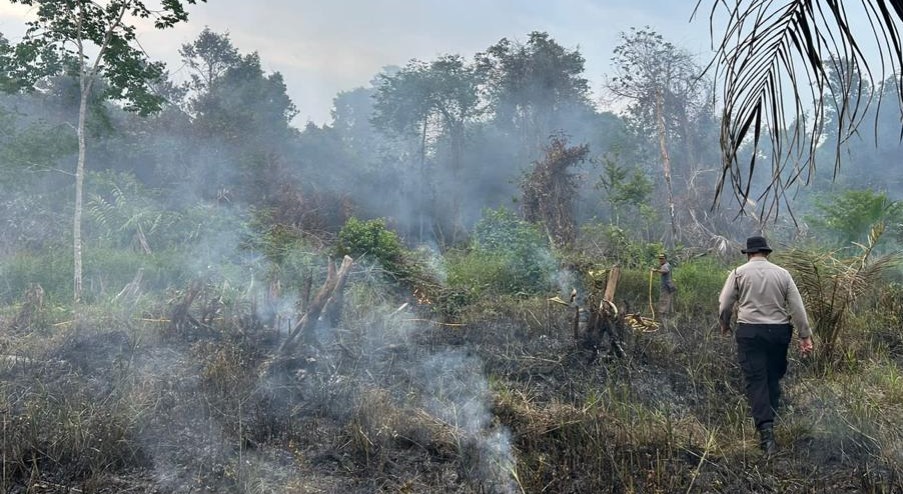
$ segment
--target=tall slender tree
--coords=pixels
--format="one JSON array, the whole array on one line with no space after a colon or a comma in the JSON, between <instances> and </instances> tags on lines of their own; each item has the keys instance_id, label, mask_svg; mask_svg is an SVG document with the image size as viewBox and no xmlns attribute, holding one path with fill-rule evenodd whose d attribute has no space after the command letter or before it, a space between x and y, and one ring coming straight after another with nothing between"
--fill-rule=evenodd
<instances>
[{"instance_id":1,"label":"tall slender tree","mask_svg":"<svg viewBox=\"0 0 903 494\"><path fill-rule=\"evenodd\" d=\"M696 163L690 122L704 98L701 78L702 68L698 67L689 53L664 40L662 36L648 28L639 29L631 28L630 32L621 34L622 43L615 47L613 60L616 72L606 86L616 97L629 101L628 112L631 123L638 132L649 137L657 143L668 200L667 208L671 226L670 244L680 239L673 183L672 148L683 143L683 159L687 173Z\"/></svg>"},{"instance_id":2,"label":"tall slender tree","mask_svg":"<svg viewBox=\"0 0 903 494\"><path fill-rule=\"evenodd\" d=\"M79 82L79 109L77 121L78 153L75 175L75 202L73 222L73 296L77 303L82 297L82 206L87 148L85 132L89 101L99 79L106 80L103 90L105 97L123 102L125 109L144 114L152 113L161 107L164 99L153 91L153 83L164 75L163 63L150 61L136 41L137 24L144 19L152 19L155 29L166 29L188 19L187 4L196 4L198 0L161 0L160 4L150 6L141 0L112 0L102 3L86 0L9 0L13 3L36 7L33 20L28 21L25 36L15 48L8 67L19 87L29 87L34 81L61 70L76 77Z\"/></svg>"}]
</instances>

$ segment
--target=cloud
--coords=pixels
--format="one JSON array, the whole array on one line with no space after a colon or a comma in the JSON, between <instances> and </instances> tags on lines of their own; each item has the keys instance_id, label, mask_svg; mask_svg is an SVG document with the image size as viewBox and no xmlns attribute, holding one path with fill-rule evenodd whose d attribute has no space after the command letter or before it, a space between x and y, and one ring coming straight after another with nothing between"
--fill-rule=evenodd
<instances>
[{"instance_id":1,"label":"cloud","mask_svg":"<svg viewBox=\"0 0 903 494\"><path fill-rule=\"evenodd\" d=\"M20 4L13 4L2 2L0 5L0 33L9 40L14 42L23 36L26 28L25 23L30 17L30 13L33 7L24 6Z\"/></svg>"},{"instance_id":2,"label":"cloud","mask_svg":"<svg viewBox=\"0 0 903 494\"><path fill-rule=\"evenodd\" d=\"M0 19L26 19L33 7L17 4L0 4Z\"/></svg>"}]
</instances>

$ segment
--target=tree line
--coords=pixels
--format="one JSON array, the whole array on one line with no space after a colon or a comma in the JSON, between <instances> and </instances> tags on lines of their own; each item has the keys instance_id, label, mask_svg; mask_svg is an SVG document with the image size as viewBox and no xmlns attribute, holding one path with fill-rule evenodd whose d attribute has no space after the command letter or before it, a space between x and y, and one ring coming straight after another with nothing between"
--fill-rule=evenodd
<instances>
[{"instance_id":1,"label":"tree line","mask_svg":"<svg viewBox=\"0 0 903 494\"><path fill-rule=\"evenodd\" d=\"M487 209L507 207L542 227L555 248L572 248L582 224L596 222L645 242L705 248L718 238L741 238L768 220L753 214L739 217L736 208L714 208L712 198L722 176L718 105L700 60L647 27L627 29L613 48L612 71L602 82L605 95L624 110L616 113L599 109L579 49L562 46L546 32L530 32L524 41L504 38L469 58L454 53L382 69L368 85L336 94L330 124L294 127L297 111L280 73L263 70L260 53L243 53L226 34L206 29L179 50L189 80L180 83L134 45L134 27L126 20L152 14L141 2L122 0L94 12L87 6L41 10L23 40L15 45L0 36L3 165L5 187L41 199L41 229L34 223L35 200L11 195L4 207L14 225L4 243L5 252L69 238L74 248L76 298L80 292L82 199L85 195L93 231L119 231L120 240L151 249L167 241L150 238L188 216L184 211L208 208L252 212L259 229L280 225L321 238L333 237L349 217L382 218L409 243L434 245L441 250L460 244ZM156 14L158 29L188 20L182 2L169 2L170 9ZM849 173L819 189L862 188L861 174ZM94 42L94 60L83 48ZM61 218L74 217L71 229ZM825 143L839 140L826 133Z\"/></svg>"}]
</instances>

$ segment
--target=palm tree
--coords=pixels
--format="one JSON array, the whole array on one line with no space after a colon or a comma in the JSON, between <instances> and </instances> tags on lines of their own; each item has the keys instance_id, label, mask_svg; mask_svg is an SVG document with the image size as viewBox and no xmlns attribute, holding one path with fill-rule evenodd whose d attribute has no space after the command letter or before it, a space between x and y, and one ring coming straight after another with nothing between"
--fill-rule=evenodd
<instances>
[{"instance_id":1,"label":"palm tree","mask_svg":"<svg viewBox=\"0 0 903 494\"><path fill-rule=\"evenodd\" d=\"M723 79L723 107L721 127L722 171L714 202L718 204L728 186L742 209L756 203L762 218L776 217L782 204L789 208L789 202L784 193L790 186L811 180L815 169L815 151L826 123L834 126L841 143L855 132L870 105L880 105L882 92L869 90L891 75L899 95L903 94L900 70L903 65L903 0L861 0L857 2L798 0L708 0L712 3L709 18L714 41L717 25L725 25L710 68L714 68L716 79ZM757 164L770 154L771 170L760 196L752 197L751 184ZM839 143L834 164L835 176L840 164ZM693 16L704 1L698 0ZM748 144L751 148L741 154L741 148ZM812 98L812 107L806 100Z\"/></svg>"},{"instance_id":2,"label":"palm tree","mask_svg":"<svg viewBox=\"0 0 903 494\"><path fill-rule=\"evenodd\" d=\"M820 339L824 349L821 353L827 363L835 356L849 317L853 313L857 303L865 295L878 289L880 280L897 266L902 259L899 251L875 257L875 247L884 231L885 225L879 222L871 227L866 244L855 244L862 250L858 254L846 257L837 257L838 251L820 251L798 248L788 251L782 258L782 263L791 271L803 297L814 324L813 331Z\"/></svg>"}]
</instances>

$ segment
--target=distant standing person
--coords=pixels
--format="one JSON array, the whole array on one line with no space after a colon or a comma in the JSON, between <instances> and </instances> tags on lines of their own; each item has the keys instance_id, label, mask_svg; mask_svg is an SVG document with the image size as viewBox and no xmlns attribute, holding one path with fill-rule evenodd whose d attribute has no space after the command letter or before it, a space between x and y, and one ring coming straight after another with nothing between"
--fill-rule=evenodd
<instances>
[{"instance_id":1,"label":"distant standing person","mask_svg":"<svg viewBox=\"0 0 903 494\"><path fill-rule=\"evenodd\" d=\"M659 268L651 268L652 271L660 274L661 278L659 303L658 304L658 312L664 322L667 317L670 316L672 310L673 294L678 290L672 279L672 268L664 253L658 254Z\"/></svg>"},{"instance_id":2,"label":"distant standing person","mask_svg":"<svg viewBox=\"0 0 903 494\"><path fill-rule=\"evenodd\" d=\"M737 305L737 325L735 335L739 362L745 377L747 397L760 439L760 447L766 455L771 456L776 450L773 428L775 412L778 408L781 394L780 382L787 370L787 353L795 324L799 337L799 349L804 356L813 350L810 328L800 292L788 271L768 261L767 257L772 251L763 236L752 236L747 239L745 248L741 252L747 255L747 262L731 271L720 294L719 303L719 317L722 334L731 334L730 324L734 306Z\"/></svg>"}]
</instances>

